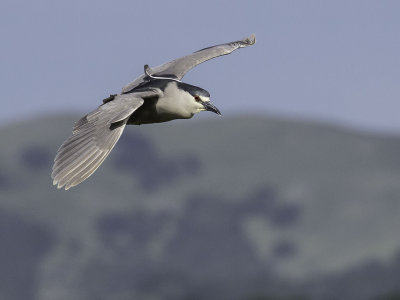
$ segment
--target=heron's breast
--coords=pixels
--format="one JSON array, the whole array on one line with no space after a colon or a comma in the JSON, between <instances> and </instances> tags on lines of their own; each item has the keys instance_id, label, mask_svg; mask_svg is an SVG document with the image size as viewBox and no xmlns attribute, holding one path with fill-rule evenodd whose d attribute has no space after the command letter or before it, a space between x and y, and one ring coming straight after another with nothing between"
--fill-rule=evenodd
<instances>
[{"instance_id":1,"label":"heron's breast","mask_svg":"<svg viewBox=\"0 0 400 300\"><path fill-rule=\"evenodd\" d=\"M168 100L164 98L164 99L151 100L147 99L145 100L143 105L134 112L130 117L127 124L132 124L136 125L145 124L165 122L177 119L189 118L193 115L187 116L182 112L179 111L179 108L174 107L174 102L168 102Z\"/></svg>"}]
</instances>

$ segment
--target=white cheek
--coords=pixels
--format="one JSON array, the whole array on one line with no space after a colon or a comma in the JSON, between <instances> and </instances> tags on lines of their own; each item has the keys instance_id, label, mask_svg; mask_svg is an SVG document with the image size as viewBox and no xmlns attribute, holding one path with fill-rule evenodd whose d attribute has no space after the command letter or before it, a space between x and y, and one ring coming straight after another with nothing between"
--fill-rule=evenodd
<instances>
[{"instance_id":1,"label":"white cheek","mask_svg":"<svg viewBox=\"0 0 400 300\"><path fill-rule=\"evenodd\" d=\"M202 111L205 110L204 106L202 105L197 105L197 109L198 111Z\"/></svg>"},{"instance_id":2,"label":"white cheek","mask_svg":"<svg viewBox=\"0 0 400 300\"><path fill-rule=\"evenodd\" d=\"M195 105L196 111L196 113L200 112L205 110L204 106L201 104L196 102L196 107Z\"/></svg>"}]
</instances>

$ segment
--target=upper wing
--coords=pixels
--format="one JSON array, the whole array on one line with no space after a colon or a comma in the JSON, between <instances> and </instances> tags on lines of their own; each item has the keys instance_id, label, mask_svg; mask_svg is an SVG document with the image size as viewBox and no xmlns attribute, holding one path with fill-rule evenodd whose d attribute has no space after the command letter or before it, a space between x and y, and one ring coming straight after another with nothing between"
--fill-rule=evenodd
<instances>
[{"instance_id":1,"label":"upper wing","mask_svg":"<svg viewBox=\"0 0 400 300\"><path fill-rule=\"evenodd\" d=\"M232 42L224 44L214 46L202 49L191 54L160 65L151 69L150 74L157 76L164 75L168 75L176 77L176 79L181 80L186 73L194 67L201 63L216 57L228 54L239 48L246 47L255 44L256 38L253 33L251 36L242 40ZM144 79L146 75L144 74L126 86L122 88L122 93L126 93L130 91L141 83Z\"/></svg>"},{"instance_id":2,"label":"upper wing","mask_svg":"<svg viewBox=\"0 0 400 300\"><path fill-rule=\"evenodd\" d=\"M143 98L158 95L156 90L146 91L146 92L117 95L113 101L107 102L79 120L75 125L73 131L73 135L64 142L59 149L55 158L52 172L53 184L57 184L58 188L65 186L66 190L80 183L93 174L105 159L113 148L123 131L130 115L144 103Z\"/></svg>"}]
</instances>

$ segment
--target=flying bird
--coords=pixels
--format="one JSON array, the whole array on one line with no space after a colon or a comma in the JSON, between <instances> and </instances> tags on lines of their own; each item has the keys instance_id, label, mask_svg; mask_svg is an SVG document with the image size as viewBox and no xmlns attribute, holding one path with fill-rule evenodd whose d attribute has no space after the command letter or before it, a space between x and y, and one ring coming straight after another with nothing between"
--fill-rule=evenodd
<instances>
[{"instance_id":1,"label":"flying bird","mask_svg":"<svg viewBox=\"0 0 400 300\"><path fill-rule=\"evenodd\" d=\"M60 147L55 157L52 174L53 184L60 188L65 187L66 190L79 184L95 172L111 151L121 135L126 125L135 125L164 122L176 119L190 119L195 114L202 111L210 111L220 115L218 108L211 103L209 92L199 87L182 82L183 76L190 70L199 64L216 57L229 54L235 50L255 44L255 34L242 40L232 42L209 47L203 49L153 68L145 65L143 74L123 88L120 94L110 95L98 108L86 115L76 122L70 137Z\"/></svg>"}]
</instances>

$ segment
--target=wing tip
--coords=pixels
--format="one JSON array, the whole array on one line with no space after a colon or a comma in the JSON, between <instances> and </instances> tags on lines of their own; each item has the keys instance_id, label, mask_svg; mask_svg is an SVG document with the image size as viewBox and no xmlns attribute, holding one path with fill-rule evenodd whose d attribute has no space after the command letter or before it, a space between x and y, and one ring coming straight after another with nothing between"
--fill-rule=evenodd
<instances>
[{"instance_id":1,"label":"wing tip","mask_svg":"<svg viewBox=\"0 0 400 300\"><path fill-rule=\"evenodd\" d=\"M60 184L59 180L60 182L60 180L55 178L54 173L53 173L51 177L52 177L53 181L52 183L55 187L56 186L57 189L61 189L65 184Z\"/></svg>"},{"instance_id":2,"label":"wing tip","mask_svg":"<svg viewBox=\"0 0 400 300\"><path fill-rule=\"evenodd\" d=\"M253 32L249 37L243 39L242 41L245 45L246 46L254 45L256 42L256 36Z\"/></svg>"},{"instance_id":3,"label":"wing tip","mask_svg":"<svg viewBox=\"0 0 400 300\"><path fill-rule=\"evenodd\" d=\"M58 181L54 180L53 181L53 186L56 186L57 189L61 189L63 186L61 184L60 185Z\"/></svg>"},{"instance_id":4,"label":"wing tip","mask_svg":"<svg viewBox=\"0 0 400 300\"><path fill-rule=\"evenodd\" d=\"M63 187L66 191L80 183L81 182L74 184L73 184L70 182L61 183L60 180L55 180L57 179L53 180L53 185L56 186L57 189L63 189Z\"/></svg>"}]
</instances>

